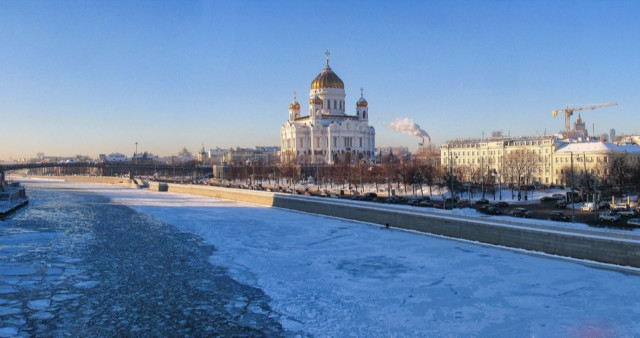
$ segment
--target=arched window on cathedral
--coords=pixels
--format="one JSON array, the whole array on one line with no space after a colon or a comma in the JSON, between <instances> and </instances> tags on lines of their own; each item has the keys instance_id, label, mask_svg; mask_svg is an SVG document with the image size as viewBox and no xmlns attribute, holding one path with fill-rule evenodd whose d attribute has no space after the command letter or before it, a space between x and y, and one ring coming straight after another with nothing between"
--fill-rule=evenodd
<instances>
[{"instance_id":1,"label":"arched window on cathedral","mask_svg":"<svg viewBox=\"0 0 640 338\"><path fill-rule=\"evenodd\" d=\"M337 100L334 100L334 106L333 104L335 110L336 108L337 110Z\"/></svg>"},{"instance_id":2,"label":"arched window on cathedral","mask_svg":"<svg viewBox=\"0 0 640 338\"><path fill-rule=\"evenodd\" d=\"M363 119L366 119L366 112L363 112Z\"/></svg>"}]
</instances>

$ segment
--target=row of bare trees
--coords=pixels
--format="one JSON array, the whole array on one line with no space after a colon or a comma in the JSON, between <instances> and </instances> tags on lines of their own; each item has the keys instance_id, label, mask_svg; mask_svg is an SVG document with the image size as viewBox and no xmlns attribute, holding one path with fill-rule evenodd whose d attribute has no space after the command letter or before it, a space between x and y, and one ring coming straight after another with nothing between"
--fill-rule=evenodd
<instances>
[{"instance_id":1,"label":"row of bare trees","mask_svg":"<svg viewBox=\"0 0 640 338\"><path fill-rule=\"evenodd\" d=\"M640 159L636 157L630 157L623 154L609 156L609 161L605 163L599 163L595 166L587 167L585 161L574 163L573 167L569 165L564 166L561 170L563 182L570 186L588 193L593 193L594 189L604 191L605 195L619 195L624 192L629 193L640 191Z\"/></svg>"},{"instance_id":2,"label":"row of bare trees","mask_svg":"<svg viewBox=\"0 0 640 338\"><path fill-rule=\"evenodd\" d=\"M306 182L315 182L319 189L337 189L363 192L366 186L375 191L402 190L409 194L433 194L433 189L453 188L454 192L460 194L467 193L471 194L473 190L481 191L484 199L485 192L492 193L498 183L512 187L512 198L516 189L526 197L527 191L523 187L531 185L545 171L550 170L548 160L536 153L529 151L513 151L506 154L500 159L500 163L493 163L491 158L483 159L481 163L474 165L454 165L452 169L447 165L442 166L437 154L432 153L419 156L403 157L387 154L379 156L376 163L362 160L352 160L348 155L337 158L333 165L315 164L298 164L291 162L272 164L254 163L250 165L230 165L226 180L245 180L249 183L271 182L283 186L294 187ZM615 189L629 188L636 191L640 190L640 162L624 156L611 156L611 160L595 173L592 168L582 168L578 165L574 165L573 176L569 167L561 169L565 184L577 187L593 185L594 178L598 179L601 188L607 185Z\"/></svg>"}]
</instances>

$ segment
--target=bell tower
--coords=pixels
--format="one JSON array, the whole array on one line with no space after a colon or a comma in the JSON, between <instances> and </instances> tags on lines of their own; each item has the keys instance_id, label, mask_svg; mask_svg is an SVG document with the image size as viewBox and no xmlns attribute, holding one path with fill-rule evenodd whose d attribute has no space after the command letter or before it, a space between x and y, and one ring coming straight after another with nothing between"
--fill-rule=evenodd
<instances>
[{"instance_id":1,"label":"bell tower","mask_svg":"<svg viewBox=\"0 0 640 338\"><path fill-rule=\"evenodd\" d=\"M296 97L296 93L294 90L294 97L292 102L289 107L289 120L292 121L300 117L300 105L297 101Z\"/></svg>"},{"instance_id":2,"label":"bell tower","mask_svg":"<svg viewBox=\"0 0 640 338\"><path fill-rule=\"evenodd\" d=\"M364 99L363 94L363 88L361 88L361 96L357 102L356 105L357 111L357 115L359 119L364 121L368 121L368 102Z\"/></svg>"}]
</instances>

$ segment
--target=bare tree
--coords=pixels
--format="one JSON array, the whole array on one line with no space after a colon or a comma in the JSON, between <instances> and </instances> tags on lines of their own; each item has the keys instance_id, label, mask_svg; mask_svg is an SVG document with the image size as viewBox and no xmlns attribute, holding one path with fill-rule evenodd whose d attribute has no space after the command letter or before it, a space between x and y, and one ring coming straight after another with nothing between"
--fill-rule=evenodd
<instances>
[{"instance_id":1,"label":"bare tree","mask_svg":"<svg viewBox=\"0 0 640 338\"><path fill-rule=\"evenodd\" d=\"M512 199L513 197L513 184L517 181L518 189L518 195L520 198L522 185L530 183L533 173L537 171L541 163L540 158L538 155L531 151L520 151L516 150L510 152L504 156L504 172L506 176L511 184L512 192Z\"/></svg>"},{"instance_id":2,"label":"bare tree","mask_svg":"<svg viewBox=\"0 0 640 338\"><path fill-rule=\"evenodd\" d=\"M621 154L617 154L610 157L609 165L608 167L610 176L613 181L613 185L618 186L621 190L624 186L624 184L630 181L631 176L631 169L629 165L629 160L625 155Z\"/></svg>"}]
</instances>

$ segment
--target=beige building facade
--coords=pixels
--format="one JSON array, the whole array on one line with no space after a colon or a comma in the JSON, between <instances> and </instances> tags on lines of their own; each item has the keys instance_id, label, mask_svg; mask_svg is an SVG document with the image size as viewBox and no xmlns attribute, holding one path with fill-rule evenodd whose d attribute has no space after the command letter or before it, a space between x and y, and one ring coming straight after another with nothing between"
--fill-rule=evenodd
<instances>
[{"instance_id":1,"label":"beige building facade","mask_svg":"<svg viewBox=\"0 0 640 338\"><path fill-rule=\"evenodd\" d=\"M618 145L607 142L583 142L581 143L566 143L557 149L554 155L554 178L556 184L567 184L566 172L570 172L572 165L574 173L587 173L600 179L603 184L612 184L612 170L617 158L623 157L626 164L640 164L640 146L634 145Z\"/></svg>"},{"instance_id":2,"label":"beige building facade","mask_svg":"<svg viewBox=\"0 0 640 338\"><path fill-rule=\"evenodd\" d=\"M463 181L470 181L474 174L480 172L484 177L486 182L488 176L493 176L492 181L502 183L531 184L537 182L541 184L567 184L566 171L570 169L573 161L574 173L585 171L599 178L605 183L611 183L611 159L616 156L624 156L629 161L640 161L640 146L632 145L619 146L611 143L601 142L567 142L552 136L536 137L456 140L448 142L441 146L441 164L443 168L452 168Z\"/></svg>"}]
</instances>

